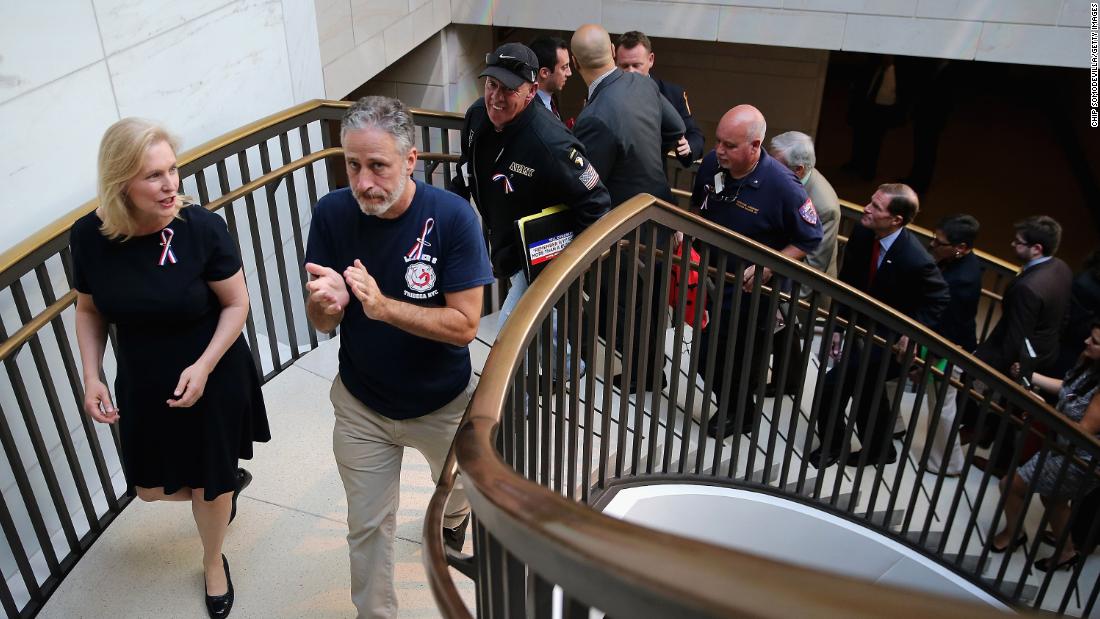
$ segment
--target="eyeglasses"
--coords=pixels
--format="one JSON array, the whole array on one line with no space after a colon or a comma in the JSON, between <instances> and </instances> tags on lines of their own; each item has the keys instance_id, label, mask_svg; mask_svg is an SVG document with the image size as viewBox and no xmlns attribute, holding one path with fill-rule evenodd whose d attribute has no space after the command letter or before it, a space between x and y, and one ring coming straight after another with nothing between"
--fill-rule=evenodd
<instances>
[{"instance_id":1,"label":"eyeglasses","mask_svg":"<svg viewBox=\"0 0 1100 619\"><path fill-rule=\"evenodd\" d=\"M533 67L521 59L504 55L499 55L494 52L486 53L485 61L487 66L499 66L524 77L526 81L532 82L536 81L537 72L537 68Z\"/></svg>"},{"instance_id":2,"label":"eyeglasses","mask_svg":"<svg viewBox=\"0 0 1100 619\"><path fill-rule=\"evenodd\" d=\"M736 190L732 196L726 196L719 192L715 191L715 187L708 185L704 186L706 196L699 210L706 210L711 197L713 197L715 202L722 203L736 204L740 193L745 184L743 182L737 186Z\"/></svg>"},{"instance_id":3,"label":"eyeglasses","mask_svg":"<svg viewBox=\"0 0 1100 619\"><path fill-rule=\"evenodd\" d=\"M1010 244L1014 246L1029 246L1034 244L1018 238L1013 238Z\"/></svg>"},{"instance_id":4,"label":"eyeglasses","mask_svg":"<svg viewBox=\"0 0 1100 619\"><path fill-rule=\"evenodd\" d=\"M933 237L929 242L930 247L935 248L943 246L949 246L953 244L948 241L941 241L937 238Z\"/></svg>"}]
</instances>

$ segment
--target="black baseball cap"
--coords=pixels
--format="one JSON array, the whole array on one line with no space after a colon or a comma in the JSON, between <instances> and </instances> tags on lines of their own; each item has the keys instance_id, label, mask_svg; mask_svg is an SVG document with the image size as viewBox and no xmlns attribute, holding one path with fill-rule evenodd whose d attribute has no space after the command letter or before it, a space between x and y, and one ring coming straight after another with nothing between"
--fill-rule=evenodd
<instances>
[{"instance_id":1,"label":"black baseball cap","mask_svg":"<svg viewBox=\"0 0 1100 619\"><path fill-rule=\"evenodd\" d=\"M492 76L508 88L515 89L524 83L532 83L537 81L539 62L535 53L525 45L518 43L505 43L492 52L486 55L486 68L478 77Z\"/></svg>"}]
</instances>

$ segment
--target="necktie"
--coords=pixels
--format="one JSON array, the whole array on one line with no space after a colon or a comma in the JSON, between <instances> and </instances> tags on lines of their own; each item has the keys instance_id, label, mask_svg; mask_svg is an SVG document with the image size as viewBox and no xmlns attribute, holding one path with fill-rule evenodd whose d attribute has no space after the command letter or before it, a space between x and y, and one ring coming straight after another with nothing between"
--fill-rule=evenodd
<instances>
[{"instance_id":1,"label":"necktie","mask_svg":"<svg viewBox=\"0 0 1100 619\"><path fill-rule=\"evenodd\" d=\"M870 268L869 269L868 286L873 285L874 279L878 269L881 244L879 240L875 239L872 251Z\"/></svg>"},{"instance_id":2,"label":"necktie","mask_svg":"<svg viewBox=\"0 0 1100 619\"><path fill-rule=\"evenodd\" d=\"M555 97L551 96L550 102L551 104L551 110L558 119L561 120L561 117L559 111L557 102Z\"/></svg>"}]
</instances>

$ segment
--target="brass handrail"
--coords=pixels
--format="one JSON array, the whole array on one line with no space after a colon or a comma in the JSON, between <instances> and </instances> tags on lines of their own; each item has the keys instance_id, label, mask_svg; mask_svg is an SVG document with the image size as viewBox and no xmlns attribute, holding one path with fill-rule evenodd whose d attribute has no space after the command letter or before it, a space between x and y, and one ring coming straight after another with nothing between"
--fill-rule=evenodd
<instances>
[{"instance_id":1,"label":"brass handrail","mask_svg":"<svg viewBox=\"0 0 1100 619\"><path fill-rule=\"evenodd\" d=\"M533 283L499 333L454 444L454 456L448 460L426 517L425 531L440 531L445 497L459 468L476 517L519 559L535 558L546 577L585 600L597 600L608 613L622 612L626 603L642 603L656 616L689 611L708 616L879 616L899 607L916 616L969 617L1000 616L989 608L793 566L663 533L603 515L522 477L504 462L494 446L510 382L540 322L547 317L555 297L616 239L656 212L672 213L716 234L729 237L731 232L645 194L625 202L577 237ZM448 576L441 536L425 535L425 560L436 600L461 617L469 616ZM863 296L862 300L883 310L895 320L911 326L908 318ZM921 334L946 349L955 349L951 343L920 325ZM829 279L824 285L861 297L859 291ZM821 277L801 263L779 256L795 269L805 269L809 277ZM765 247L739 236L753 252L771 252ZM1026 392L1014 386L1018 398L1030 400Z\"/></svg>"}]
</instances>

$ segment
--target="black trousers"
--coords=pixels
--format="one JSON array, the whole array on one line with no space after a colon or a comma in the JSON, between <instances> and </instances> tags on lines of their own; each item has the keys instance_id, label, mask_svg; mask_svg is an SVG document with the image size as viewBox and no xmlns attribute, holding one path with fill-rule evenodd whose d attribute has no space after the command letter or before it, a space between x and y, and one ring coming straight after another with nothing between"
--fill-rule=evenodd
<instances>
[{"instance_id":1,"label":"black trousers","mask_svg":"<svg viewBox=\"0 0 1100 619\"><path fill-rule=\"evenodd\" d=\"M705 377L708 369L713 368L712 390L718 402L719 410L723 404L722 395L724 387L729 384L727 421L739 412L734 403L741 402L744 425L750 424L755 402L754 394L763 377L766 364L761 358L766 339L772 336L766 332L765 306L763 302L755 322L749 322L750 298L746 293L741 300L738 324L732 325L733 308L729 307L731 300L726 298L716 326L713 322L697 337L701 337L699 375ZM710 329L718 328L713 365L708 364L711 338ZM729 338L737 335L732 357L727 364L726 355ZM747 381L741 381L742 369L748 364ZM748 350L748 335L753 334L752 351Z\"/></svg>"},{"instance_id":2,"label":"black trousers","mask_svg":"<svg viewBox=\"0 0 1100 619\"><path fill-rule=\"evenodd\" d=\"M881 387L882 392L878 401L872 401L876 388L882 384L876 380L882 362L888 362L885 379L889 381L900 376L901 367L892 354L884 355L881 347L875 346L869 354L867 371L862 383L858 384L863 349L852 350L845 368L840 362L826 373L817 420L817 428L823 451L839 455L843 443L846 418L844 413L857 390L860 394L858 407L854 411L856 429L863 449L873 458L890 449L889 439L893 431L894 421L890 416L890 408L886 385ZM832 409L832 402L839 388L840 393L837 407ZM843 383L840 377L844 372ZM830 421L833 427L829 432Z\"/></svg>"}]
</instances>

